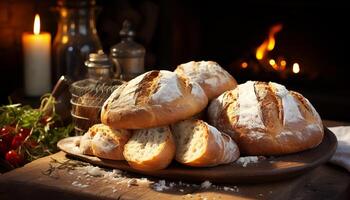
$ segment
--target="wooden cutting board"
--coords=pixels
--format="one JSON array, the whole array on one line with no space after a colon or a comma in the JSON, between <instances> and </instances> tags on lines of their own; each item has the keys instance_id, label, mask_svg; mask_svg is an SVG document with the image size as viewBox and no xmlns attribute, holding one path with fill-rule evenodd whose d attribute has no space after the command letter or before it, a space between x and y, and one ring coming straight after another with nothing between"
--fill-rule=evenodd
<instances>
[{"instance_id":1,"label":"wooden cutting board","mask_svg":"<svg viewBox=\"0 0 350 200\"><path fill-rule=\"evenodd\" d=\"M75 143L79 136L66 138L58 142L58 147L63 151L67 153L70 157L85 161L95 165L113 168L155 177L173 180L178 180L192 182L201 182L207 180L211 181L213 183L228 183L232 184L237 183L257 183L287 179L304 173L328 161L335 152L337 145L337 140L334 134L329 129L325 128L325 135L321 144L313 149L293 154L276 157L271 157L256 163L251 163L244 167L241 164L235 163L213 167L199 168L184 166L174 161L169 167L163 170L148 172L141 171L131 168L126 161L117 161L104 159L80 154Z\"/></svg>"}]
</instances>

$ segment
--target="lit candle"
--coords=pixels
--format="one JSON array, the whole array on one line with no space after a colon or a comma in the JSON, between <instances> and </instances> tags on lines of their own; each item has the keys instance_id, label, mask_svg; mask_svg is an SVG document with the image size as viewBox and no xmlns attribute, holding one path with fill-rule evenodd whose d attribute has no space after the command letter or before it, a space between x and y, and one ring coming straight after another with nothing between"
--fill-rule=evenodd
<instances>
[{"instance_id":1,"label":"lit candle","mask_svg":"<svg viewBox=\"0 0 350 200\"><path fill-rule=\"evenodd\" d=\"M50 91L51 85L51 37L50 33L44 32L40 32L40 19L38 13L35 17L33 31L35 33L23 33L22 38L24 58L24 87L26 95L31 96L39 96L45 93Z\"/></svg>"}]
</instances>

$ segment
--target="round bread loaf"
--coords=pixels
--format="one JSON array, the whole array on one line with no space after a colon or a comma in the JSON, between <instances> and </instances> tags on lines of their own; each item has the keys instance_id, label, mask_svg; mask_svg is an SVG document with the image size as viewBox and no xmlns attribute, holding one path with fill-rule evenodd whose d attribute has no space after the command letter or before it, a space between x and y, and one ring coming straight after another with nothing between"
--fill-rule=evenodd
<instances>
[{"instance_id":1,"label":"round bread loaf","mask_svg":"<svg viewBox=\"0 0 350 200\"><path fill-rule=\"evenodd\" d=\"M94 136L91 142L91 146L93 154L94 155L100 158L115 160L124 160L123 152L124 150L124 146L127 142L131 136L131 134L129 131L122 129L115 130L103 124L97 124L93 126L93 130L95 131Z\"/></svg>"},{"instance_id":2,"label":"round bread loaf","mask_svg":"<svg viewBox=\"0 0 350 200\"><path fill-rule=\"evenodd\" d=\"M237 143L242 154L249 155L279 155L297 152L315 147L322 141L324 133L321 118L309 101L297 92L289 91L282 85L271 82L270 83L249 81L240 85L236 89L225 92L213 101L209 107L208 111L208 115L210 123L222 131L229 134Z\"/></svg>"},{"instance_id":3,"label":"round bread loaf","mask_svg":"<svg viewBox=\"0 0 350 200\"><path fill-rule=\"evenodd\" d=\"M198 113L206 107L208 100L204 92L198 84L190 81L187 78L178 76L176 73L164 70L158 71L154 70L143 74L116 89L106 101L103 106L101 114L101 122L116 129L140 129L161 126L177 122L177 121L185 119Z\"/></svg>"},{"instance_id":4,"label":"round bread loaf","mask_svg":"<svg viewBox=\"0 0 350 200\"><path fill-rule=\"evenodd\" d=\"M225 70L217 63L212 61L202 61L198 62L192 61L191 62L185 63L178 66L175 71L179 75L188 77L192 81L198 83L202 88L206 94L209 100L211 100L228 90L234 89L237 85L236 80Z\"/></svg>"}]
</instances>

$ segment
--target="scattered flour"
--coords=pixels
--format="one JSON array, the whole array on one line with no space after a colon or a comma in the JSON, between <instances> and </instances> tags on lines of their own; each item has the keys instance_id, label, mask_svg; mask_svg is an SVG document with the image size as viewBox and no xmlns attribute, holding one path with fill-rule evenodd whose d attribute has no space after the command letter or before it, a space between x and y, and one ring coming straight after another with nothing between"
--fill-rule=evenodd
<instances>
[{"instance_id":1,"label":"scattered flour","mask_svg":"<svg viewBox=\"0 0 350 200\"><path fill-rule=\"evenodd\" d=\"M244 167L245 167L250 163L257 163L259 160L258 156L249 156L245 157L240 157L237 161L236 159L236 163L240 164Z\"/></svg>"}]
</instances>

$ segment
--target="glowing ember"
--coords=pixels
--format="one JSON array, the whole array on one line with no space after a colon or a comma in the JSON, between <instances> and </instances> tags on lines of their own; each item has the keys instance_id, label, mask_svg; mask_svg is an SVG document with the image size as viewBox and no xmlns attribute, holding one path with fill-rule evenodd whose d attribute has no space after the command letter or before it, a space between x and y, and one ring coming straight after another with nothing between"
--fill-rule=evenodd
<instances>
[{"instance_id":1,"label":"glowing ember","mask_svg":"<svg viewBox=\"0 0 350 200\"><path fill-rule=\"evenodd\" d=\"M286 67L287 63L285 60L281 60L280 65L284 67Z\"/></svg>"},{"instance_id":2,"label":"glowing ember","mask_svg":"<svg viewBox=\"0 0 350 200\"><path fill-rule=\"evenodd\" d=\"M270 59L269 62L269 64L274 68L272 69L278 70L278 65L277 65L275 60L274 59Z\"/></svg>"},{"instance_id":3,"label":"glowing ember","mask_svg":"<svg viewBox=\"0 0 350 200\"><path fill-rule=\"evenodd\" d=\"M248 63L246 62L242 62L241 65L242 68L247 68L248 67Z\"/></svg>"},{"instance_id":4,"label":"glowing ember","mask_svg":"<svg viewBox=\"0 0 350 200\"><path fill-rule=\"evenodd\" d=\"M296 74L300 72L300 67L298 63L294 63L292 67L293 74L294 73Z\"/></svg>"},{"instance_id":5,"label":"glowing ember","mask_svg":"<svg viewBox=\"0 0 350 200\"><path fill-rule=\"evenodd\" d=\"M266 55L268 51L272 51L274 49L275 43L275 34L276 34L282 30L282 24L277 24L272 27L271 28L268 35L268 38L264 40L264 41L257 49L256 53L256 57L258 60L262 60Z\"/></svg>"},{"instance_id":6,"label":"glowing ember","mask_svg":"<svg viewBox=\"0 0 350 200\"><path fill-rule=\"evenodd\" d=\"M35 35L36 35L40 34L40 18L38 14L35 15L34 24L33 31Z\"/></svg>"}]
</instances>

